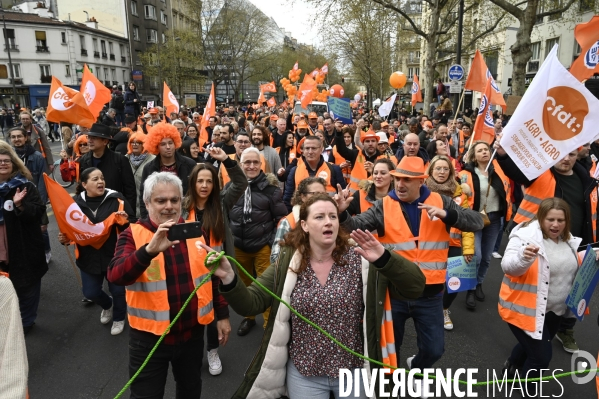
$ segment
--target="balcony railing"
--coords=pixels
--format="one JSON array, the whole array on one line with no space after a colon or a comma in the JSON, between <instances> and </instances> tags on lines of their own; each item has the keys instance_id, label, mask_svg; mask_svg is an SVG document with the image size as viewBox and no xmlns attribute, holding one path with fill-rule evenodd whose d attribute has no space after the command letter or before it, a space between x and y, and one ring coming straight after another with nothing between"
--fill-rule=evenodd
<instances>
[{"instance_id":1,"label":"balcony railing","mask_svg":"<svg viewBox=\"0 0 599 399\"><path fill-rule=\"evenodd\" d=\"M36 52L49 52L49 47L44 45L40 45L36 46Z\"/></svg>"},{"instance_id":2,"label":"balcony railing","mask_svg":"<svg viewBox=\"0 0 599 399\"><path fill-rule=\"evenodd\" d=\"M112 81L112 84L113 86L116 85L118 86L119 85L118 81Z\"/></svg>"},{"instance_id":3,"label":"balcony railing","mask_svg":"<svg viewBox=\"0 0 599 399\"><path fill-rule=\"evenodd\" d=\"M94 57L96 58L100 58L100 54L99 51L94 51Z\"/></svg>"},{"instance_id":4,"label":"balcony railing","mask_svg":"<svg viewBox=\"0 0 599 399\"><path fill-rule=\"evenodd\" d=\"M121 62L124 63L126 62L126 57L125 56L121 56Z\"/></svg>"},{"instance_id":5,"label":"balcony railing","mask_svg":"<svg viewBox=\"0 0 599 399\"><path fill-rule=\"evenodd\" d=\"M14 83L17 84L23 84L23 78L14 78ZM9 80L11 84L13 83L13 79L11 77Z\"/></svg>"},{"instance_id":6,"label":"balcony railing","mask_svg":"<svg viewBox=\"0 0 599 399\"><path fill-rule=\"evenodd\" d=\"M114 54L110 54L109 59L114 61L115 59L115 55Z\"/></svg>"},{"instance_id":7,"label":"balcony railing","mask_svg":"<svg viewBox=\"0 0 599 399\"><path fill-rule=\"evenodd\" d=\"M88 54L87 50L85 49L81 49L81 55L83 56L87 56Z\"/></svg>"},{"instance_id":8,"label":"balcony railing","mask_svg":"<svg viewBox=\"0 0 599 399\"><path fill-rule=\"evenodd\" d=\"M51 83L52 81L52 75L42 75L41 78L41 83Z\"/></svg>"},{"instance_id":9,"label":"balcony railing","mask_svg":"<svg viewBox=\"0 0 599 399\"><path fill-rule=\"evenodd\" d=\"M18 47L20 47L14 43L10 43L9 41L8 49L9 47L10 51L19 51ZM6 43L4 46L4 49L6 52L7 48Z\"/></svg>"},{"instance_id":10,"label":"balcony railing","mask_svg":"<svg viewBox=\"0 0 599 399\"><path fill-rule=\"evenodd\" d=\"M107 53L104 53L103 51L102 56L103 59L109 58L108 57Z\"/></svg>"}]
</instances>

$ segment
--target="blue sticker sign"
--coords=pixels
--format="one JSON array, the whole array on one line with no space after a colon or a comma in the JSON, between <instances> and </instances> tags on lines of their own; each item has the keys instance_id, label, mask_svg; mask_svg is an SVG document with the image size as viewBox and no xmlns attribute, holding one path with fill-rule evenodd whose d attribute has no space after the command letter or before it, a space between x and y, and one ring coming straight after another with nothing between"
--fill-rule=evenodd
<instances>
[{"instance_id":1,"label":"blue sticker sign","mask_svg":"<svg viewBox=\"0 0 599 399\"><path fill-rule=\"evenodd\" d=\"M464 76L465 72L463 67L461 65L455 64L449 68L448 72L448 76L450 80L462 80Z\"/></svg>"},{"instance_id":2,"label":"blue sticker sign","mask_svg":"<svg viewBox=\"0 0 599 399\"><path fill-rule=\"evenodd\" d=\"M328 111L333 120L339 119L345 124L353 124L352 116L352 112L349 98L338 98L330 96L327 98Z\"/></svg>"},{"instance_id":3,"label":"blue sticker sign","mask_svg":"<svg viewBox=\"0 0 599 399\"><path fill-rule=\"evenodd\" d=\"M453 257L447 259L447 270L446 277L448 293L455 293L475 289L477 284L476 260L476 256L473 256L471 261L467 264L463 256Z\"/></svg>"},{"instance_id":4,"label":"blue sticker sign","mask_svg":"<svg viewBox=\"0 0 599 399\"><path fill-rule=\"evenodd\" d=\"M596 259L595 251L589 246L587 247L586 253L581 265L579 268L570 292L566 300L566 305L574 314L579 320L582 320L591 298L599 280L599 263Z\"/></svg>"}]
</instances>

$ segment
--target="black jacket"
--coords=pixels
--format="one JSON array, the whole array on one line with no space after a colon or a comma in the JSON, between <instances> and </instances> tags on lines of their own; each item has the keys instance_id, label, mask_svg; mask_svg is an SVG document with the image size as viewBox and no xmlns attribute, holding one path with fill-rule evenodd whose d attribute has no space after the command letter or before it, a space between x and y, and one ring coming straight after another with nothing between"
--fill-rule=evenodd
<instances>
[{"instance_id":1,"label":"black jacket","mask_svg":"<svg viewBox=\"0 0 599 399\"><path fill-rule=\"evenodd\" d=\"M430 161L430 159L428 153L425 148L421 147L420 147L418 151L417 156L423 159L424 164L426 165L426 163ZM405 153L403 146L401 147L400 147L395 155L399 163L401 160L404 157Z\"/></svg>"},{"instance_id":2,"label":"black jacket","mask_svg":"<svg viewBox=\"0 0 599 399\"><path fill-rule=\"evenodd\" d=\"M235 247L247 252L253 253L258 251L266 245L272 246L274 240L276 228L281 218L287 216L288 212L282 200L282 193L278 185L278 181L274 175L261 173L250 184L252 203L251 222L244 223L243 211L245 194L241 196L229 213L231 228L234 239ZM229 183L224 187L228 187Z\"/></svg>"},{"instance_id":3,"label":"black jacket","mask_svg":"<svg viewBox=\"0 0 599 399\"><path fill-rule=\"evenodd\" d=\"M136 209L136 200L137 194L134 177L128 159L122 155L111 150L106 149L97 167L101 170L104 176L106 187L122 194L132 208ZM78 161L80 165L80 173L86 169L93 166L92 155L91 151L82 156Z\"/></svg>"},{"instance_id":4,"label":"black jacket","mask_svg":"<svg viewBox=\"0 0 599 399\"><path fill-rule=\"evenodd\" d=\"M114 254L118 236L118 232L123 231L128 225L119 226L115 224L111 230L110 235L103 245L98 250L91 246L83 246L77 245L79 255L76 261L78 267L86 273L98 275L106 271L109 264ZM87 216L91 223L99 223L107 219L112 213L117 211L119 207L118 199L124 200L124 210L129 216L129 221L134 221L135 217L135 213L127 201L122 194L113 190L107 189L105 198L95 212L90 209L86 200L85 192L75 196L74 200L79 206L84 214Z\"/></svg>"},{"instance_id":5,"label":"black jacket","mask_svg":"<svg viewBox=\"0 0 599 399\"><path fill-rule=\"evenodd\" d=\"M127 114L138 116L141 108L140 99L141 101L138 91L131 91L128 87L124 95L124 99L125 105L124 112ZM137 102L133 101L137 98Z\"/></svg>"},{"instance_id":6,"label":"black jacket","mask_svg":"<svg viewBox=\"0 0 599 399\"><path fill-rule=\"evenodd\" d=\"M500 176L495 173L493 164L491 163L488 169L488 177L491 183L491 187L494 189L500 200L499 202L501 207L502 216L505 218L507 211L506 200L505 202L506 195L505 188ZM480 202L481 198L486 196L486 192L481 192L480 187L480 180L475 170L476 166L472 163L468 163L463 167L466 171L470 172L474 190L474 203L471 209L478 210L480 206Z\"/></svg>"},{"instance_id":7,"label":"black jacket","mask_svg":"<svg viewBox=\"0 0 599 399\"><path fill-rule=\"evenodd\" d=\"M102 119L101 122L103 124L107 126L116 126L116 123L114 119L112 118L107 114L105 114Z\"/></svg>"},{"instance_id":8,"label":"black jacket","mask_svg":"<svg viewBox=\"0 0 599 399\"><path fill-rule=\"evenodd\" d=\"M189 177L193 169L197 164L196 162L186 157L181 155L177 152L175 152L175 158L177 173L182 182L183 193L184 197L187 193ZM160 155L157 155L155 159L144 167L141 179L142 184L140 188L139 200L140 202L140 218L145 219L149 216L143 199L144 187L143 183L152 173L160 171L160 164L161 160ZM130 165L128 170L131 170Z\"/></svg>"},{"instance_id":9,"label":"black jacket","mask_svg":"<svg viewBox=\"0 0 599 399\"><path fill-rule=\"evenodd\" d=\"M12 211L3 210L4 221L6 229L9 262L7 271L13 284L16 288L28 286L37 283L49 269L45 259L45 246L40 227L42 223L42 216L46 211L46 206L42 201L38 191L33 183L28 182L18 188L22 190L26 187L27 193L22 202L23 211L15 207ZM12 199L17 191L16 187L6 195L5 200Z\"/></svg>"},{"instance_id":10,"label":"black jacket","mask_svg":"<svg viewBox=\"0 0 599 399\"><path fill-rule=\"evenodd\" d=\"M572 170L580 179L584 188L585 216L585 223L583 229L582 240L582 244L593 243L593 235L591 201L591 197L598 182L592 179L585 167L576 161ZM519 168L511 159L508 155L500 156L498 155L496 159L507 177L511 179L517 184L529 187L536 180L528 180ZM556 184L554 196L559 198L563 198L563 191L556 179ZM515 227L515 223L512 219L508 227L508 231ZM555 169L552 167L550 170L543 173L551 173L555 176Z\"/></svg>"},{"instance_id":11,"label":"black jacket","mask_svg":"<svg viewBox=\"0 0 599 399\"><path fill-rule=\"evenodd\" d=\"M113 137L113 141L111 143L111 148L113 148L115 152L119 153L122 155L126 155L128 151L127 145L129 138L129 132L126 130L121 130Z\"/></svg>"}]
</instances>

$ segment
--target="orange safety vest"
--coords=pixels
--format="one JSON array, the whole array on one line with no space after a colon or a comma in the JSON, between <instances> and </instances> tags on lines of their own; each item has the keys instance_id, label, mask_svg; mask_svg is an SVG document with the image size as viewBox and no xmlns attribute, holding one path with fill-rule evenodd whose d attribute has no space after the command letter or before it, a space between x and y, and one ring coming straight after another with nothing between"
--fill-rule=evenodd
<instances>
[{"instance_id":1,"label":"orange safety vest","mask_svg":"<svg viewBox=\"0 0 599 399\"><path fill-rule=\"evenodd\" d=\"M326 183L325 190L329 196L333 196L337 193L336 188L331 185L331 177L332 169L329 163L325 161L321 166L316 172L314 176L319 177L324 179ZM297 190L300 182L310 176L307 169L305 162L298 163L295 172L295 189Z\"/></svg>"},{"instance_id":2,"label":"orange safety vest","mask_svg":"<svg viewBox=\"0 0 599 399\"><path fill-rule=\"evenodd\" d=\"M335 159L335 164L339 166L340 165L345 162L347 160L338 153L336 144L333 148L333 155ZM342 168L342 170L343 176L348 184L350 181L351 172L351 168L349 165L348 167Z\"/></svg>"},{"instance_id":3,"label":"orange safety vest","mask_svg":"<svg viewBox=\"0 0 599 399\"><path fill-rule=\"evenodd\" d=\"M462 155L464 151L465 141L464 133L460 130L458 130L459 134L458 152L456 158L458 158ZM449 136L448 144L453 147L453 137L454 136L450 135Z\"/></svg>"},{"instance_id":4,"label":"orange safety vest","mask_svg":"<svg viewBox=\"0 0 599 399\"><path fill-rule=\"evenodd\" d=\"M368 179L368 174L364 166L366 159L361 149L356 158L355 163L352 167L349 184L349 189L352 194L359 189L359 182L362 180ZM380 154L375 160L387 157L383 154Z\"/></svg>"},{"instance_id":5,"label":"orange safety vest","mask_svg":"<svg viewBox=\"0 0 599 399\"><path fill-rule=\"evenodd\" d=\"M506 195L505 202L506 200L506 222L510 220L512 216L511 185L510 180L505 174L499 165L495 158L492 162L495 172L498 176L503 184ZM474 200L476 195L473 184L472 176L471 172L466 170L462 170L459 174L461 183L465 183L469 186L472 193L472 197L471 201L474 205ZM487 193L479 193L481 196Z\"/></svg>"},{"instance_id":6,"label":"orange safety vest","mask_svg":"<svg viewBox=\"0 0 599 399\"><path fill-rule=\"evenodd\" d=\"M500 290L499 297L498 310L500 315L503 320L526 331L534 331L536 325L537 297L538 267L538 256L527 272L520 276L512 276L504 275Z\"/></svg>"},{"instance_id":7,"label":"orange safety vest","mask_svg":"<svg viewBox=\"0 0 599 399\"><path fill-rule=\"evenodd\" d=\"M424 208L421 213L419 237L414 237L404 216L400 204L391 197L387 196L383 198L384 236L377 239L386 247L392 246L396 253L415 263L419 266L426 278L426 284L441 284L446 282L446 264L448 256L449 242L449 234L445 224L439 219L431 220ZM443 199L438 193L432 192L423 203L443 208Z\"/></svg>"},{"instance_id":8,"label":"orange safety vest","mask_svg":"<svg viewBox=\"0 0 599 399\"><path fill-rule=\"evenodd\" d=\"M290 148L289 154L288 157L288 163L291 164L291 162L297 157L296 146L294 142L294 146ZM282 147L277 147L276 150L279 155Z\"/></svg>"},{"instance_id":9,"label":"orange safety vest","mask_svg":"<svg viewBox=\"0 0 599 399\"><path fill-rule=\"evenodd\" d=\"M450 227L450 234L449 232L450 238L449 245L452 247L462 247L462 231L454 227ZM468 200L468 196L462 192L461 196L453 198L454 202L456 202L460 207L466 201Z\"/></svg>"},{"instance_id":10,"label":"orange safety vest","mask_svg":"<svg viewBox=\"0 0 599 399\"><path fill-rule=\"evenodd\" d=\"M360 212L363 213L367 210L371 208L374 204L370 202L367 200L367 194L368 194L365 190L361 189L359 190L360 208Z\"/></svg>"},{"instance_id":11,"label":"orange safety vest","mask_svg":"<svg viewBox=\"0 0 599 399\"><path fill-rule=\"evenodd\" d=\"M129 323L131 327L141 331L145 331L159 336L163 334L170 323L170 308L167 288L164 257L163 253L159 253L151 262L150 266L146 270L132 285L126 286L126 297ZM197 241L205 242L203 237L186 240L188 252L190 272L195 288L208 275L209 271L204 265L205 251L196 246ZM198 300L198 320L200 324L206 325L213 321L214 317L212 295L212 283L208 281L199 288L196 293ZM138 223L130 226L136 248L140 248L150 242L154 233ZM218 252L222 249L222 245L211 240L209 245Z\"/></svg>"},{"instance_id":12,"label":"orange safety vest","mask_svg":"<svg viewBox=\"0 0 599 399\"><path fill-rule=\"evenodd\" d=\"M229 181L230 183L230 178L227 171L225 166L224 166L222 162L220 166L221 175L223 182L223 187L220 188L222 189ZM265 158L264 158L263 154L260 154L261 164L261 169L264 173L268 173L267 170L268 170ZM230 159L235 160L236 154L230 154L228 155Z\"/></svg>"},{"instance_id":13,"label":"orange safety vest","mask_svg":"<svg viewBox=\"0 0 599 399\"><path fill-rule=\"evenodd\" d=\"M288 223L290 227L290 231L291 230L295 227L297 223L296 222L295 217L292 212L283 218L279 221L279 226L283 220L287 220Z\"/></svg>"}]
</instances>

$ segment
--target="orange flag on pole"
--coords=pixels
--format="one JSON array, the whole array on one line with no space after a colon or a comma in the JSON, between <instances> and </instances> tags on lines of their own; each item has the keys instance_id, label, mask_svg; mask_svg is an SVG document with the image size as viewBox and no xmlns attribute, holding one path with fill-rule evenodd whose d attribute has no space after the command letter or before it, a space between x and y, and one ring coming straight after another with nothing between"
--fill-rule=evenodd
<instances>
[{"instance_id":1,"label":"orange flag on pole","mask_svg":"<svg viewBox=\"0 0 599 399\"><path fill-rule=\"evenodd\" d=\"M473 131L473 142L479 140L483 140L490 144L492 143L495 137L494 123L491 111L490 103L489 99L493 90L490 78L487 82L485 89L481 98L481 102Z\"/></svg>"},{"instance_id":2,"label":"orange flag on pole","mask_svg":"<svg viewBox=\"0 0 599 399\"><path fill-rule=\"evenodd\" d=\"M326 64L320 69L321 73L326 74L328 73L328 63L324 63Z\"/></svg>"},{"instance_id":3,"label":"orange flag on pole","mask_svg":"<svg viewBox=\"0 0 599 399\"><path fill-rule=\"evenodd\" d=\"M206 129L209 125L210 118L216 114L216 110L214 90L214 83L212 83L211 91L206 105L204 111L201 122L200 135L200 140L203 140L204 143L209 141L208 133Z\"/></svg>"},{"instance_id":4,"label":"orange flag on pole","mask_svg":"<svg viewBox=\"0 0 599 399\"><path fill-rule=\"evenodd\" d=\"M292 69L293 70L295 71L299 69L298 62L297 60Z\"/></svg>"},{"instance_id":5,"label":"orange flag on pole","mask_svg":"<svg viewBox=\"0 0 599 399\"><path fill-rule=\"evenodd\" d=\"M88 108L85 100L80 92L63 85L58 79L53 76L51 85L46 113L47 120L53 122L67 122L77 124L86 127L90 127L96 122L96 118Z\"/></svg>"},{"instance_id":6,"label":"orange flag on pole","mask_svg":"<svg viewBox=\"0 0 599 399\"><path fill-rule=\"evenodd\" d=\"M276 86L274 81L260 85L260 91L264 93L269 92L275 92L277 91Z\"/></svg>"},{"instance_id":7,"label":"orange flag on pole","mask_svg":"<svg viewBox=\"0 0 599 399\"><path fill-rule=\"evenodd\" d=\"M258 100L258 104L259 106L263 106L264 102L266 102L266 99L262 91L261 90L259 96Z\"/></svg>"},{"instance_id":8,"label":"orange flag on pole","mask_svg":"<svg viewBox=\"0 0 599 399\"><path fill-rule=\"evenodd\" d=\"M414 73L413 78L413 83L411 91L412 96L411 101L412 107L413 107L417 104L415 103L421 102L423 101L422 96L421 89L419 83L418 77Z\"/></svg>"},{"instance_id":9,"label":"orange flag on pole","mask_svg":"<svg viewBox=\"0 0 599 399\"><path fill-rule=\"evenodd\" d=\"M311 102L314 96L314 88L316 88L316 82L309 74L305 74L304 79L298 90L299 99L301 103L302 108L306 109L308 104Z\"/></svg>"},{"instance_id":10,"label":"orange flag on pole","mask_svg":"<svg viewBox=\"0 0 599 399\"><path fill-rule=\"evenodd\" d=\"M82 246L89 245L97 249L101 247L109 237L114 224L123 225L127 223L127 218L113 213L104 221L94 225L81 210L79 206L62 186L50 178L44 173L43 177L46 187L49 199L60 231L64 234L72 241ZM125 203L121 202L121 206Z\"/></svg>"},{"instance_id":11,"label":"orange flag on pole","mask_svg":"<svg viewBox=\"0 0 599 399\"><path fill-rule=\"evenodd\" d=\"M163 105L166 109L165 115L169 115L173 112L179 113L179 104L177 100L165 81L163 84Z\"/></svg>"},{"instance_id":12,"label":"orange flag on pole","mask_svg":"<svg viewBox=\"0 0 599 399\"><path fill-rule=\"evenodd\" d=\"M599 16L595 15L589 22L576 25L574 34L577 41L581 48L581 53L573 63L570 69L570 73L576 77L580 81L590 78L595 73L599 73Z\"/></svg>"},{"instance_id":13,"label":"orange flag on pole","mask_svg":"<svg viewBox=\"0 0 599 399\"><path fill-rule=\"evenodd\" d=\"M316 69L313 70L310 74L311 77L314 78L317 76L320 71L317 67Z\"/></svg>"},{"instance_id":14,"label":"orange flag on pole","mask_svg":"<svg viewBox=\"0 0 599 399\"><path fill-rule=\"evenodd\" d=\"M98 116L106 103L110 102L112 95L111 91L98 80L84 63L82 81L80 91L91 113L96 117Z\"/></svg>"},{"instance_id":15,"label":"orange flag on pole","mask_svg":"<svg viewBox=\"0 0 599 399\"><path fill-rule=\"evenodd\" d=\"M267 103L269 107L275 107L277 105L276 100L274 97L272 97L268 99Z\"/></svg>"},{"instance_id":16,"label":"orange flag on pole","mask_svg":"<svg viewBox=\"0 0 599 399\"><path fill-rule=\"evenodd\" d=\"M505 101L501 92L487 66L482 55L477 49L466 81L464 87L467 89L477 91L481 93L485 91L486 85L488 80L491 80L492 93L490 99L491 104L500 105L505 112L507 108Z\"/></svg>"}]
</instances>

